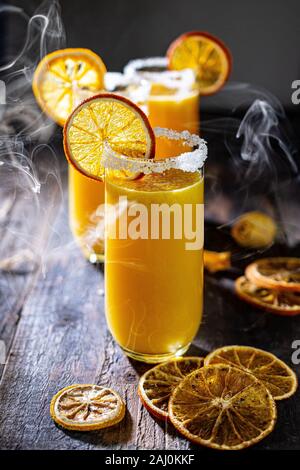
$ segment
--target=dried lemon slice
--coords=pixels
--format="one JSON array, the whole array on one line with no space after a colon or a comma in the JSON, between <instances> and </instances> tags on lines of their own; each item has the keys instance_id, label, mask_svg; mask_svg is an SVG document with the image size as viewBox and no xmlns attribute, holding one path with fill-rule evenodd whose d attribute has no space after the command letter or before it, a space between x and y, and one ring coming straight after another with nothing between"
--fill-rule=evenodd
<instances>
[{"instance_id":1,"label":"dried lemon slice","mask_svg":"<svg viewBox=\"0 0 300 470\"><path fill-rule=\"evenodd\" d=\"M180 433L195 443L220 450L237 450L246 448L258 442L268 435L273 430L277 415L275 402L271 394L265 386L254 376L234 367L223 365L209 365L193 372L180 382L173 392L169 402L169 416L171 421Z\"/></svg>"},{"instance_id":2,"label":"dried lemon slice","mask_svg":"<svg viewBox=\"0 0 300 470\"><path fill-rule=\"evenodd\" d=\"M235 241L241 246L248 248L263 248L271 245L274 241L277 231L277 226L273 219L268 215L258 211L253 211L242 214L233 225L231 230L231 234Z\"/></svg>"},{"instance_id":3,"label":"dried lemon slice","mask_svg":"<svg viewBox=\"0 0 300 470\"><path fill-rule=\"evenodd\" d=\"M168 417L168 403L172 391L184 377L203 365L203 358L197 357L182 357L173 359L164 363L160 364L149 370L140 378L138 389L138 393L144 406L148 409L148 411L158 418L165 419Z\"/></svg>"},{"instance_id":4,"label":"dried lemon slice","mask_svg":"<svg viewBox=\"0 0 300 470\"><path fill-rule=\"evenodd\" d=\"M238 296L243 300L257 307L272 313L284 316L294 316L300 314L300 292L284 291L260 287L248 280L244 275L235 280L235 289Z\"/></svg>"},{"instance_id":5,"label":"dried lemon slice","mask_svg":"<svg viewBox=\"0 0 300 470\"><path fill-rule=\"evenodd\" d=\"M112 389L96 385L88 384L74 384L59 391L52 399L50 407L50 413L52 418L56 423L69 430L84 431L89 431L108 427L117 424L124 418L125 412L125 404L119 395Z\"/></svg>"},{"instance_id":6,"label":"dried lemon slice","mask_svg":"<svg viewBox=\"0 0 300 470\"><path fill-rule=\"evenodd\" d=\"M294 394L297 388L297 378L294 372L282 361L272 354L263 350L247 346L237 346L227 346L217 349L208 355L205 359L205 365L222 364L233 366L252 374L266 386L275 400L281 400L289 397Z\"/></svg>"},{"instance_id":7,"label":"dried lemon slice","mask_svg":"<svg viewBox=\"0 0 300 470\"><path fill-rule=\"evenodd\" d=\"M45 56L38 65L35 71L33 78L32 86L35 97L41 108L55 121L62 126L75 107L83 100L99 92L104 86L104 76L106 68L101 58L89 49L75 48L69 48L55 51Z\"/></svg>"},{"instance_id":8,"label":"dried lemon slice","mask_svg":"<svg viewBox=\"0 0 300 470\"><path fill-rule=\"evenodd\" d=\"M102 159L105 143L113 152L128 157L149 159L155 156L155 136L146 116L136 105L126 98L110 93L103 93L94 96L80 104L71 114L64 127L64 147L66 156L70 163L79 171L87 176L101 181L104 176L104 168L102 164Z\"/></svg>"},{"instance_id":9,"label":"dried lemon slice","mask_svg":"<svg viewBox=\"0 0 300 470\"><path fill-rule=\"evenodd\" d=\"M272 257L258 260L248 265L245 271L246 277L252 282L258 286L276 290L300 292L300 258L286 257Z\"/></svg>"}]
</instances>

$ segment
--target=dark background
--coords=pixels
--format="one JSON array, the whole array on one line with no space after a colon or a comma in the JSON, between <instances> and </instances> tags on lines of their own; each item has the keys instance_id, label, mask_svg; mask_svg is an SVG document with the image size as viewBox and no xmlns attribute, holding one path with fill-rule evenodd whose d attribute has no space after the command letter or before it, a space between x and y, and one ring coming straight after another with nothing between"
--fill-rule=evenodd
<instances>
[{"instance_id":1,"label":"dark background","mask_svg":"<svg viewBox=\"0 0 300 470\"><path fill-rule=\"evenodd\" d=\"M230 81L247 82L256 87L263 87L278 97L290 113L299 112L300 106L296 106L291 103L291 82L300 77L299 43L300 33L300 4L299 0L178 0L61 0L62 15L66 31L66 45L70 47L88 47L101 55L109 70L118 71L132 58L160 55L164 55L171 41L183 32L197 29L211 32L222 39L232 51L234 66ZM2 39L4 30L6 42L5 49L6 53L17 48L24 37L26 23L16 26L16 18L12 18L1 25ZM20 6L31 15L42 2L37 0L12 0L1 3ZM217 97L203 98L203 106L212 107ZM230 102L225 102L224 107L230 107Z\"/></svg>"}]
</instances>

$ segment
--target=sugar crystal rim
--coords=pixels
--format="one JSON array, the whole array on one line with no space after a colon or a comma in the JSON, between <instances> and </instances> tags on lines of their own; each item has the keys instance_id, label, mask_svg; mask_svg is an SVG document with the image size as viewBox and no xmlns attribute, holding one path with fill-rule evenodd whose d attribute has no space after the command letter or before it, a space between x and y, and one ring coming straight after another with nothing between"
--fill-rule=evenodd
<instances>
[{"instance_id":1,"label":"sugar crystal rim","mask_svg":"<svg viewBox=\"0 0 300 470\"><path fill-rule=\"evenodd\" d=\"M165 57L146 57L148 58L135 59L131 61L123 69L125 79L129 80L133 83L140 84L146 81L152 84L161 84L171 89L185 90L194 88L196 79L194 71L192 69L188 68L178 71L172 70L168 70L168 59ZM143 70L141 69L155 67L166 69L159 71Z\"/></svg>"},{"instance_id":2,"label":"sugar crystal rim","mask_svg":"<svg viewBox=\"0 0 300 470\"><path fill-rule=\"evenodd\" d=\"M168 59L165 57L149 57L145 58L140 58L129 61L127 65L124 67L123 71L125 76L133 76L137 74L138 72L142 72L141 69L147 67L162 67L166 68L168 64Z\"/></svg>"},{"instance_id":3,"label":"sugar crystal rim","mask_svg":"<svg viewBox=\"0 0 300 470\"><path fill-rule=\"evenodd\" d=\"M207 146L206 141L195 134L192 134L187 131L180 132L164 128L156 127L154 130L156 137L164 137L171 140L181 140L182 144L191 147L195 148L191 151L184 152L175 157L166 158L161 160L136 158L126 156L118 153L112 150L108 143L105 144L102 159L102 166L106 169L110 169L124 171L132 173L145 173L143 174L160 173L172 169L178 169L187 172L195 172L202 168L207 157Z\"/></svg>"}]
</instances>

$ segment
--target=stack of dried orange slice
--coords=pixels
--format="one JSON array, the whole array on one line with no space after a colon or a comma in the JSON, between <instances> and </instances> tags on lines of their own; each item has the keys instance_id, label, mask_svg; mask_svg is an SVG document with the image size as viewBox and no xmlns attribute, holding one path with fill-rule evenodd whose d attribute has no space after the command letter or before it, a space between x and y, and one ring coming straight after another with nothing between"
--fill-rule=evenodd
<instances>
[{"instance_id":1,"label":"stack of dried orange slice","mask_svg":"<svg viewBox=\"0 0 300 470\"><path fill-rule=\"evenodd\" d=\"M205 359L194 357L177 358L155 367L146 372L140 379L138 392L143 404L156 418L169 420L181 434L193 442L208 447L223 450L237 450L246 448L260 441L272 431L276 423L277 413L275 400L280 400L290 397L297 389L297 378L293 371L282 361L272 354L262 350L245 346L225 346L210 353Z\"/></svg>"},{"instance_id":2,"label":"stack of dried orange slice","mask_svg":"<svg viewBox=\"0 0 300 470\"><path fill-rule=\"evenodd\" d=\"M279 257L261 259L248 265L245 271L245 275L238 278L235 282L235 287L237 295L243 300L257 307L276 314L286 316L292 316L300 314L300 258Z\"/></svg>"}]
</instances>

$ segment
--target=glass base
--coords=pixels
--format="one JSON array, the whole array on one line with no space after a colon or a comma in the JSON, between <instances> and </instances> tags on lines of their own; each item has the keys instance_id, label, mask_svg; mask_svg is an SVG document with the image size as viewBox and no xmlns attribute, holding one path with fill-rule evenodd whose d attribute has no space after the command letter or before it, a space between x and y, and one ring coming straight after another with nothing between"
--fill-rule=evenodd
<instances>
[{"instance_id":1,"label":"glass base","mask_svg":"<svg viewBox=\"0 0 300 470\"><path fill-rule=\"evenodd\" d=\"M176 357L182 356L188 349L189 348L191 343L190 343L172 353L158 354L152 354L154 355L135 352L134 352L125 348L121 347L122 351L129 357L135 360L146 363L152 363L154 364L163 362L167 361Z\"/></svg>"}]
</instances>

